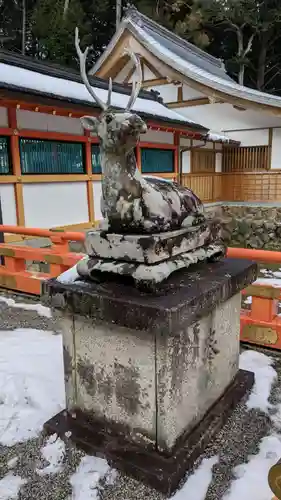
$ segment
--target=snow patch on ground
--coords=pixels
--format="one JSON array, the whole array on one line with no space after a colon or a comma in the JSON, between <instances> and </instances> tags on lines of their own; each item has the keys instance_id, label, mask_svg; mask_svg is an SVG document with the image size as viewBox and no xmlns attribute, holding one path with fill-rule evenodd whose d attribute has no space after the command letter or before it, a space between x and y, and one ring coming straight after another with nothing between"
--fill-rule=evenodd
<instances>
[{"instance_id":1,"label":"snow patch on ground","mask_svg":"<svg viewBox=\"0 0 281 500\"><path fill-rule=\"evenodd\" d=\"M65 452L65 443L55 434L50 436L44 447L41 450L42 457L50 464L43 469L37 469L37 473L40 475L54 474L60 472L63 468L64 464Z\"/></svg>"},{"instance_id":2,"label":"snow patch on ground","mask_svg":"<svg viewBox=\"0 0 281 500\"><path fill-rule=\"evenodd\" d=\"M255 375L255 383L247 403L247 407L250 409L254 408L259 409L267 413L271 406L268 400L272 386L277 376L276 370L272 367L273 363L273 359L261 353L255 351L247 350L240 355L239 368L253 372Z\"/></svg>"},{"instance_id":3,"label":"snow patch on ground","mask_svg":"<svg viewBox=\"0 0 281 500\"><path fill-rule=\"evenodd\" d=\"M15 300L11 298L5 297L2 295L0 295L0 302L5 303L6 305L10 307L33 311L37 312L38 315L42 317L51 318L52 316L50 308L46 307L39 303L32 304L30 303L19 303L15 301Z\"/></svg>"},{"instance_id":4,"label":"snow patch on ground","mask_svg":"<svg viewBox=\"0 0 281 500\"><path fill-rule=\"evenodd\" d=\"M231 484L229 491L223 498L223 500L241 500L239 499L270 500L273 498L273 494L268 484L268 471L279 459L281 455L281 440L279 436L275 435L271 435L262 439L260 446L259 453L256 455L250 456L248 462L235 467L233 471L236 478Z\"/></svg>"},{"instance_id":5,"label":"snow patch on ground","mask_svg":"<svg viewBox=\"0 0 281 500\"><path fill-rule=\"evenodd\" d=\"M172 500L204 500L209 486L212 480L212 470L214 465L218 463L219 459L218 456L213 456L215 457L203 459L199 467L195 471L187 480L183 487L170 499Z\"/></svg>"},{"instance_id":6,"label":"snow patch on ground","mask_svg":"<svg viewBox=\"0 0 281 500\"><path fill-rule=\"evenodd\" d=\"M0 444L11 446L18 442L22 442L38 435L45 421L63 409L65 405L63 360L61 335L56 335L49 331L43 331L31 329L17 329L13 331L0 331Z\"/></svg>"},{"instance_id":7,"label":"snow patch on ground","mask_svg":"<svg viewBox=\"0 0 281 500\"><path fill-rule=\"evenodd\" d=\"M23 479L19 476L15 476L10 472L4 476L0 481L0 500L11 500L16 499L18 498L18 494L20 489L27 481Z\"/></svg>"},{"instance_id":8,"label":"snow patch on ground","mask_svg":"<svg viewBox=\"0 0 281 500\"><path fill-rule=\"evenodd\" d=\"M76 471L69 480L72 487L72 500L99 500L99 492L100 482L103 478L107 483L107 475L111 476L111 470L106 460L92 456L86 456L82 458Z\"/></svg>"}]
</instances>

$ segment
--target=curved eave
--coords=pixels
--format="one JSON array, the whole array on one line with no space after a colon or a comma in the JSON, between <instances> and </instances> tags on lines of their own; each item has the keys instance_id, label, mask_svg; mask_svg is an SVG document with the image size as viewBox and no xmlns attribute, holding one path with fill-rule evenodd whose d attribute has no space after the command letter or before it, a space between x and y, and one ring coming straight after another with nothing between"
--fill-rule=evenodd
<instances>
[{"instance_id":1,"label":"curved eave","mask_svg":"<svg viewBox=\"0 0 281 500\"><path fill-rule=\"evenodd\" d=\"M243 110L248 108L257 109L262 109L271 113L281 115L281 98L246 87L231 81L229 82L221 78L209 73L182 59L167 49L166 50L140 27L136 25L130 19L126 19L121 23L119 31L114 35L106 49L93 68L91 73L99 72L125 31L128 30L144 47L152 56L157 58L160 62L165 64L177 73L182 78L177 78L215 100L226 102L235 105Z\"/></svg>"}]
</instances>

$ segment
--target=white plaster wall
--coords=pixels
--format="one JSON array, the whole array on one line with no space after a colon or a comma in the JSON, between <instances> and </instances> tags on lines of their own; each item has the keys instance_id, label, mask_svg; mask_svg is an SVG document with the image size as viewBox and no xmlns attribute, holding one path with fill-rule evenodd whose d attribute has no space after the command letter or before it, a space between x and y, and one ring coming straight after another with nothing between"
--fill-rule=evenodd
<instances>
[{"instance_id":1,"label":"white plaster wall","mask_svg":"<svg viewBox=\"0 0 281 500\"><path fill-rule=\"evenodd\" d=\"M57 226L76 224L88 222L89 219L88 214L86 182L63 182L58 183L23 184L23 194L26 226L30 227L49 228Z\"/></svg>"},{"instance_id":2,"label":"white plaster wall","mask_svg":"<svg viewBox=\"0 0 281 500\"><path fill-rule=\"evenodd\" d=\"M195 106L183 108L177 108L177 112L207 127L214 132L226 132L230 130L255 129L281 126L281 118L270 113L252 110L240 111L236 109L230 104L209 104L207 105Z\"/></svg>"},{"instance_id":3,"label":"white plaster wall","mask_svg":"<svg viewBox=\"0 0 281 500\"><path fill-rule=\"evenodd\" d=\"M144 64L143 71L143 80L148 80L155 79L156 77L154 73L145 65Z\"/></svg>"},{"instance_id":4,"label":"white plaster wall","mask_svg":"<svg viewBox=\"0 0 281 500\"><path fill-rule=\"evenodd\" d=\"M8 116L7 109L4 107L0 107L0 126L3 127L8 127Z\"/></svg>"},{"instance_id":5,"label":"white plaster wall","mask_svg":"<svg viewBox=\"0 0 281 500\"><path fill-rule=\"evenodd\" d=\"M221 143L215 143L215 149L218 150L222 150L222 146L223 147Z\"/></svg>"},{"instance_id":6,"label":"white plaster wall","mask_svg":"<svg viewBox=\"0 0 281 500\"><path fill-rule=\"evenodd\" d=\"M250 130L230 132L227 133L228 137L229 137L234 140L239 141L241 142L241 146L257 146L268 145L269 139L269 129L261 129L257 130Z\"/></svg>"},{"instance_id":7,"label":"white plaster wall","mask_svg":"<svg viewBox=\"0 0 281 500\"><path fill-rule=\"evenodd\" d=\"M187 147L191 145L191 140L185 137L180 136L180 144L181 146L185 146Z\"/></svg>"},{"instance_id":8,"label":"white plaster wall","mask_svg":"<svg viewBox=\"0 0 281 500\"><path fill-rule=\"evenodd\" d=\"M14 185L10 184L0 184L0 196L2 212L3 220L3 224L8 225L17 225L16 208L15 198Z\"/></svg>"},{"instance_id":9,"label":"white plaster wall","mask_svg":"<svg viewBox=\"0 0 281 500\"><path fill-rule=\"evenodd\" d=\"M150 90L152 89L159 92L164 102L173 102L177 101L178 91L178 87L173 84L165 84L167 85L163 85L150 87L146 90Z\"/></svg>"},{"instance_id":10,"label":"white plaster wall","mask_svg":"<svg viewBox=\"0 0 281 500\"><path fill-rule=\"evenodd\" d=\"M140 139L142 143L143 142L159 143L166 144L174 144L174 140L173 133L160 131L152 130L148 130L146 134L142 134Z\"/></svg>"},{"instance_id":11,"label":"white plaster wall","mask_svg":"<svg viewBox=\"0 0 281 500\"><path fill-rule=\"evenodd\" d=\"M222 172L222 153L217 152L216 154L215 171L215 172L219 173Z\"/></svg>"},{"instance_id":12,"label":"white plaster wall","mask_svg":"<svg viewBox=\"0 0 281 500\"><path fill-rule=\"evenodd\" d=\"M182 153L182 173L190 173L191 171L191 152L189 151L185 151L183 152Z\"/></svg>"},{"instance_id":13,"label":"white plaster wall","mask_svg":"<svg viewBox=\"0 0 281 500\"><path fill-rule=\"evenodd\" d=\"M19 129L23 129L58 132L80 135L84 134L83 128L81 124L80 119L53 115L38 112L34 112L23 110L17 110L17 121Z\"/></svg>"},{"instance_id":14,"label":"white plaster wall","mask_svg":"<svg viewBox=\"0 0 281 500\"><path fill-rule=\"evenodd\" d=\"M94 202L94 212L95 220L98 221L103 219L102 213L101 212L100 203L102 190L101 189L101 182L99 181L92 183L93 192Z\"/></svg>"},{"instance_id":15,"label":"white plaster wall","mask_svg":"<svg viewBox=\"0 0 281 500\"><path fill-rule=\"evenodd\" d=\"M273 129L272 144L271 164L271 168L274 169L281 169L281 128L277 128L279 129Z\"/></svg>"},{"instance_id":16,"label":"white plaster wall","mask_svg":"<svg viewBox=\"0 0 281 500\"><path fill-rule=\"evenodd\" d=\"M186 85L183 85L183 100L190 100L205 97L205 95L198 91Z\"/></svg>"}]
</instances>

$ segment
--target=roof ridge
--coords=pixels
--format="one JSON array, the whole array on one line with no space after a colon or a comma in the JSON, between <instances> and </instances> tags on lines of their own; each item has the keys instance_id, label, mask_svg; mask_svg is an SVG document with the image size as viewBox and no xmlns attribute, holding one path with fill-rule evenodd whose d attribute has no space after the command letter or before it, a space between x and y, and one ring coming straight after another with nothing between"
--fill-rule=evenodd
<instances>
[{"instance_id":1,"label":"roof ridge","mask_svg":"<svg viewBox=\"0 0 281 500\"><path fill-rule=\"evenodd\" d=\"M57 64L43 61L39 61L28 56L24 56L0 49L0 62L12 66L16 66L31 71L39 73L44 75L51 76L65 80L76 82L82 84L81 76L78 70L61 66ZM109 83L107 80L95 76L87 75L92 86L107 90ZM163 103L162 99L157 95L158 93L154 91L141 90L139 96L141 98L147 99ZM130 95L131 91L131 87L129 85L113 82L113 91L120 94Z\"/></svg>"},{"instance_id":2,"label":"roof ridge","mask_svg":"<svg viewBox=\"0 0 281 500\"><path fill-rule=\"evenodd\" d=\"M131 5L125 9L126 14L125 15L124 20L128 19L134 22L143 21L152 27L156 28L161 35L166 36L176 43L183 47L188 48L201 58L209 61L210 62L223 69L225 69L224 62L220 59L213 56L207 52L201 49L192 43L181 37L164 26L158 23L144 14L138 11L136 7Z\"/></svg>"}]
</instances>

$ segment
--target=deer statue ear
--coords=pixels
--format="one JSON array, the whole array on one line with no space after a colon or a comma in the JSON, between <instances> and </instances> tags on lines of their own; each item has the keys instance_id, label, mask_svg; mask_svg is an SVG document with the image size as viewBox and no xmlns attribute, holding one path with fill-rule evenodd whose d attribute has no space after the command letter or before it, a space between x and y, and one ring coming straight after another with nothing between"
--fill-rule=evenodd
<instances>
[{"instance_id":1,"label":"deer statue ear","mask_svg":"<svg viewBox=\"0 0 281 500\"><path fill-rule=\"evenodd\" d=\"M90 116L84 116L82 117L81 118L81 122L84 128L93 132L97 132L99 120L97 118Z\"/></svg>"}]
</instances>

